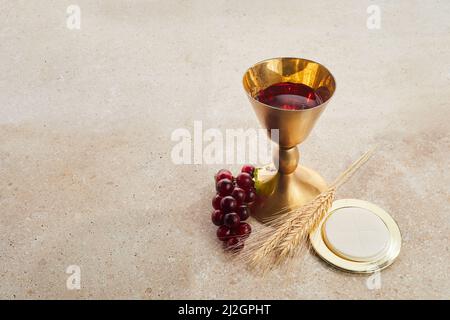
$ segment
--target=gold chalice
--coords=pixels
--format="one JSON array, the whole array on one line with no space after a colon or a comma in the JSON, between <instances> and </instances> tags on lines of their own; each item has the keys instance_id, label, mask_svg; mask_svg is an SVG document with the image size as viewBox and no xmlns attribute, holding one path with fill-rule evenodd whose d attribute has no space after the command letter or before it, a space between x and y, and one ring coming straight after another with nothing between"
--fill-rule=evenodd
<instances>
[{"instance_id":1,"label":"gold chalice","mask_svg":"<svg viewBox=\"0 0 450 320\"><path fill-rule=\"evenodd\" d=\"M309 201L322 192L326 190L327 184L319 174L312 170L298 164L299 160L299 152L297 146L306 139L334 93L336 86L333 75L323 66L316 62L299 58L275 58L260 62L248 69L243 78L243 85L250 101L261 125L268 130L268 135L278 146L274 156L274 164L259 169L256 187L257 189L258 197L251 214L260 221L265 222L269 221L275 217ZM312 89L321 99L317 106L299 110L290 110L263 103L258 98L258 92L278 83L289 83L305 85ZM278 129L278 135L275 139L271 133L271 129Z\"/></svg>"}]
</instances>

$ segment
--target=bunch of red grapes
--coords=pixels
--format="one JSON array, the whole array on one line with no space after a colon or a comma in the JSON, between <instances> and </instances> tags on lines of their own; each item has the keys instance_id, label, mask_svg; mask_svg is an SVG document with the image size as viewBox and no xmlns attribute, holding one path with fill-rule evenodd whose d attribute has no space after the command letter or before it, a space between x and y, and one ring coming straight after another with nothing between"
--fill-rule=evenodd
<instances>
[{"instance_id":1,"label":"bunch of red grapes","mask_svg":"<svg viewBox=\"0 0 450 320\"><path fill-rule=\"evenodd\" d=\"M219 170L215 176L216 188L216 194L212 200L212 205L214 209L211 218L213 223L219 227L217 230L217 236L224 244L226 249L237 252L241 250L244 246L244 240L251 234L251 227L248 223L244 222L250 215L250 206L256 199L256 193L253 179L255 168L250 165L244 165L240 173L235 178L230 171L225 169Z\"/></svg>"}]
</instances>

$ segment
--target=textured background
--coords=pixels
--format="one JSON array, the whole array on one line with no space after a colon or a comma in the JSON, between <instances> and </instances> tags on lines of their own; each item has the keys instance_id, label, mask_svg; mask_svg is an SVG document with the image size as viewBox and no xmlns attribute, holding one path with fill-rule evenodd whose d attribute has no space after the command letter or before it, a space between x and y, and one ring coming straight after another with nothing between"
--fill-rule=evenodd
<instances>
[{"instance_id":1,"label":"textured background","mask_svg":"<svg viewBox=\"0 0 450 320\"><path fill-rule=\"evenodd\" d=\"M449 136L450 66L450 3L446 1L147 1L64 1L0 1L0 28L0 298L335 298L450 298ZM209 221L210 201L213 194L212 174L221 166L199 165L174 165L170 158L172 130L184 127L192 131L194 119L203 121L204 128L255 128L259 126L240 85L245 68L258 61L275 56L299 56L322 62L334 73L338 84L336 95L301 151L301 162L319 171L329 181L376 141L382 147L367 166L339 192L338 198L352 197L372 201L388 211L397 221L403 233L403 249L396 263L381 273L382 285L378 291L366 288L366 277L334 271L310 253L288 270L275 271L264 279L246 271L242 265L230 262L215 238L215 229ZM66 29L66 7L77 3L81 9L81 30ZM67 265L80 265L82 290L66 290ZM381 30L366 28L367 8L372 3L381 7Z\"/></svg>"}]
</instances>

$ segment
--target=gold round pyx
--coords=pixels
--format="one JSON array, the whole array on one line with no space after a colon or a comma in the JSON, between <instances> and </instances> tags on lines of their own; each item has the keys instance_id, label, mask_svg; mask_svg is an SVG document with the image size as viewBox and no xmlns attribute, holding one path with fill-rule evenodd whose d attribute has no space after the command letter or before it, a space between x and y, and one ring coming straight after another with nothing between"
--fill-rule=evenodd
<instances>
[{"instance_id":1,"label":"gold round pyx","mask_svg":"<svg viewBox=\"0 0 450 320\"><path fill-rule=\"evenodd\" d=\"M310 233L310 239L312 246L317 254L325 261L335 267L341 270L354 273L370 273L382 270L392 264L399 254L401 249L401 234L398 226L394 219L385 211L379 207L366 201L355 199L343 199L332 202L334 203L326 215L315 230ZM385 225L389 235L389 242L385 248L375 256L368 259L361 259L357 260L345 255L338 251L328 242L324 233L324 229L327 219L334 213L343 208L361 208L369 211L379 218Z\"/></svg>"}]
</instances>

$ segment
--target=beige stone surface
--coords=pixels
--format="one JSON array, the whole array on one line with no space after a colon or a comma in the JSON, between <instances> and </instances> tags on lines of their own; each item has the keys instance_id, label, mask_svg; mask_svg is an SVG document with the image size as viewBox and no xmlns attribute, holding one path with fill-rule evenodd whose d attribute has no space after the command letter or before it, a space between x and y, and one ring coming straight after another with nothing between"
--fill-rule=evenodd
<instances>
[{"instance_id":1,"label":"beige stone surface","mask_svg":"<svg viewBox=\"0 0 450 320\"><path fill-rule=\"evenodd\" d=\"M12 299L79 298L105 298L170 299L177 298L382 299L450 298L449 197L450 5L449 1L146 1L142 0L11 1L2 0L0 16L0 298ZM375 142L382 146L371 161L338 193L338 198L359 198L376 203L394 216L403 234L403 248L398 260L381 274L382 286L377 290L368 290L366 277L337 272L309 253L287 270L276 270L264 279L247 271L238 263L232 263L215 238L215 229L209 220L210 200L213 194L212 174L223 165L174 165L170 158L172 131L179 127L192 131L194 120L203 121L204 128L255 128L259 126L240 85L245 68L258 61L275 56L299 56L322 62L334 73L338 83L336 95L308 140L301 147L301 162L319 171L329 181ZM81 7L81 30L69 30L66 26L66 7L74 3ZM81 290L67 290L65 270L70 264L81 267ZM366 26L368 5L377 4L381 10L381 30L369 30ZM240 165L227 166L235 172Z\"/></svg>"}]
</instances>

